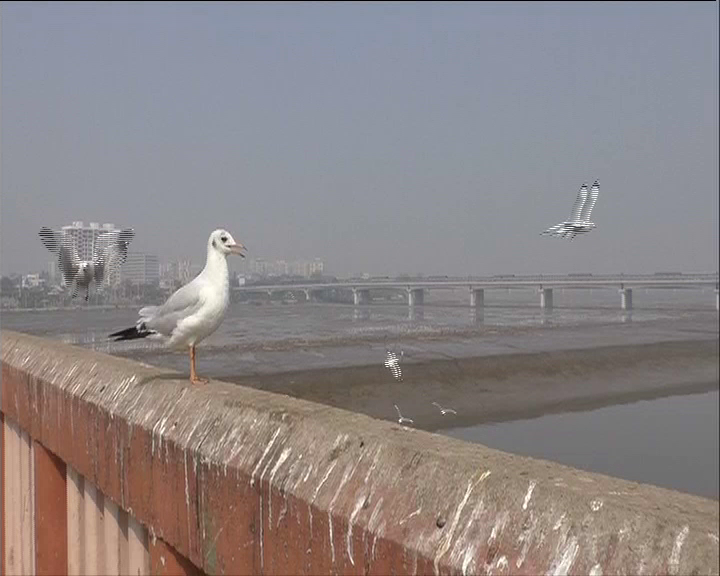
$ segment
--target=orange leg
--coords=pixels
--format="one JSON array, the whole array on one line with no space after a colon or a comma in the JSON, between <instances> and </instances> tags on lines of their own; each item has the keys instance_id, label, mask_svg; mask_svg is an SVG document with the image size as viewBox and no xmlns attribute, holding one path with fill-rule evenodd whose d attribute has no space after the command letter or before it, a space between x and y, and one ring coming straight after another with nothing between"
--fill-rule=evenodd
<instances>
[{"instance_id":1,"label":"orange leg","mask_svg":"<svg viewBox=\"0 0 720 576\"><path fill-rule=\"evenodd\" d=\"M191 344L190 349L190 358L191 366L190 379L193 384L204 384L208 382L208 379L201 378L197 375L196 371L195 362L195 346Z\"/></svg>"}]
</instances>

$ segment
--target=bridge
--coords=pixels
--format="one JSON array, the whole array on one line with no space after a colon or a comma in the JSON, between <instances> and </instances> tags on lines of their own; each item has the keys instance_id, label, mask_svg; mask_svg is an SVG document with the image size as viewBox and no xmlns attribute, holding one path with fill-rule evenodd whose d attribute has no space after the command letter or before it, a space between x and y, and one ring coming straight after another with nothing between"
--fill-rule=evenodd
<instances>
[{"instance_id":1,"label":"bridge","mask_svg":"<svg viewBox=\"0 0 720 576\"><path fill-rule=\"evenodd\" d=\"M276 292L303 292L307 301L313 301L313 293L329 290L352 292L354 305L369 304L372 300L371 290L393 290L407 294L408 306L424 305L424 293L428 290L467 288L470 298L469 302L471 307L484 307L485 290L521 288L536 288L540 297L540 306L545 309L553 308L553 288L616 288L620 294L620 308L631 311L633 288L669 289L715 287L715 307L720 310L720 298L718 288L718 273L657 273L652 275L607 275L595 276L591 274L547 275L518 276L510 275L456 279L348 280L329 283L277 284L234 287L233 291L240 293L265 293L271 295Z\"/></svg>"}]
</instances>

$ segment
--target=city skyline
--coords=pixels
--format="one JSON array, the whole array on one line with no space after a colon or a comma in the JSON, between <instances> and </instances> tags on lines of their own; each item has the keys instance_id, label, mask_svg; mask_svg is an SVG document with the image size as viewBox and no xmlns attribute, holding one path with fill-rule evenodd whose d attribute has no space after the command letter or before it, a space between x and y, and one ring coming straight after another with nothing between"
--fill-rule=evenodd
<instances>
[{"instance_id":1,"label":"city skyline","mask_svg":"<svg viewBox=\"0 0 720 576\"><path fill-rule=\"evenodd\" d=\"M108 279L110 284L117 284L124 278L145 277L149 274L153 281L161 279L163 269L183 268L177 271L177 279L187 281L196 275L202 268L203 264L180 258L163 259L156 254L129 249L125 264L119 270L118 277ZM253 273L257 275L294 275L310 277L314 272L324 272L324 260L318 257L289 259L279 258L267 258L260 256L241 260L228 267L235 272ZM112 223L90 222L86 225L84 220L75 220L70 224L60 226L57 230L70 238L81 260L88 260L92 259L95 242L100 234L120 230ZM47 260L45 268L51 280L61 276L56 259ZM4 276L35 276L41 273L36 269L24 271L10 271ZM140 262L141 258L151 258L153 271L148 270L146 262Z\"/></svg>"}]
</instances>

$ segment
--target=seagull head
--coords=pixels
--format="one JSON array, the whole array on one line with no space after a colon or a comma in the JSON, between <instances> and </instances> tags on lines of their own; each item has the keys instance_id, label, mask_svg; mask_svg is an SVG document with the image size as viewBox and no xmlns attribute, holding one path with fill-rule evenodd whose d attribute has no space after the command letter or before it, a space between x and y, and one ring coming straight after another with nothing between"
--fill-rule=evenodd
<instances>
[{"instance_id":1,"label":"seagull head","mask_svg":"<svg viewBox=\"0 0 720 576\"><path fill-rule=\"evenodd\" d=\"M210 247L225 256L232 254L237 254L244 258L245 256L242 250L246 250L244 245L235 241L230 233L223 229L217 229L210 236L208 243Z\"/></svg>"}]
</instances>

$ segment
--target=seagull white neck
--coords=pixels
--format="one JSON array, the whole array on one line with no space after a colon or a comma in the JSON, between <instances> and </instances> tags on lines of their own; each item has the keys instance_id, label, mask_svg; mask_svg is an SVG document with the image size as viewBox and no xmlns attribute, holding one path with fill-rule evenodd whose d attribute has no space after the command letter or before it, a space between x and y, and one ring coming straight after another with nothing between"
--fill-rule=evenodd
<instances>
[{"instance_id":1,"label":"seagull white neck","mask_svg":"<svg viewBox=\"0 0 720 576\"><path fill-rule=\"evenodd\" d=\"M226 286L229 280L229 275L227 261L225 256L210 246L208 248L206 264L201 274L204 276L210 276L214 278L221 278Z\"/></svg>"}]
</instances>

